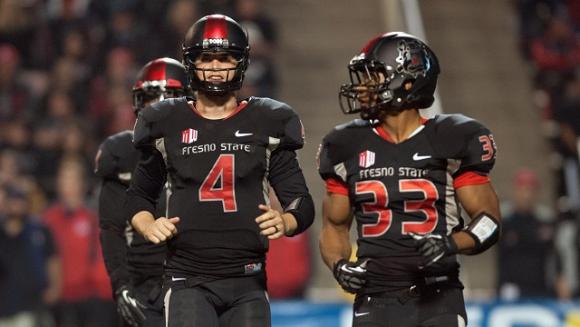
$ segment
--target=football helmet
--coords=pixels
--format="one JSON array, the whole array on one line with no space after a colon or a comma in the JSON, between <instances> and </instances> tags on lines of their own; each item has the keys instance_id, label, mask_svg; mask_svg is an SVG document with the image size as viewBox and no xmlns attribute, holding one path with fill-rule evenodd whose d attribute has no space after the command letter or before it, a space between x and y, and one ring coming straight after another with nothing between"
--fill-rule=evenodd
<instances>
[{"instance_id":1,"label":"football helmet","mask_svg":"<svg viewBox=\"0 0 580 327\"><path fill-rule=\"evenodd\" d=\"M363 119L378 119L381 113L392 113L412 108L418 109L427 108L434 102L434 93L440 68L436 55L425 43L416 37L402 32L392 32L375 37L366 44L359 54L352 58L348 66L350 77L350 84L345 84L340 87L339 100L342 111L346 114L359 113Z\"/></svg>"},{"instance_id":2,"label":"football helmet","mask_svg":"<svg viewBox=\"0 0 580 327\"><path fill-rule=\"evenodd\" d=\"M183 57L183 63L187 70L191 86L193 90L200 91L211 94L217 95L237 90L241 88L245 72L249 63L249 43L247 34L240 24L228 16L215 14L203 17L191 26L187 33L182 47ZM196 67L195 62L203 53L225 53L232 56L237 62L235 67L227 70L227 81L223 82L211 82L206 80L205 76L215 69L202 69ZM231 73L234 77L229 79ZM203 78L199 78L200 74Z\"/></svg>"},{"instance_id":3,"label":"football helmet","mask_svg":"<svg viewBox=\"0 0 580 327\"><path fill-rule=\"evenodd\" d=\"M157 102L167 98L171 98L183 96L191 94L187 81L187 75L185 71L185 67L178 61L174 59L165 57L153 60L147 63L141 70L138 75L135 83L132 89L133 97L133 107L136 113L145 107L145 105L151 102Z\"/></svg>"}]
</instances>

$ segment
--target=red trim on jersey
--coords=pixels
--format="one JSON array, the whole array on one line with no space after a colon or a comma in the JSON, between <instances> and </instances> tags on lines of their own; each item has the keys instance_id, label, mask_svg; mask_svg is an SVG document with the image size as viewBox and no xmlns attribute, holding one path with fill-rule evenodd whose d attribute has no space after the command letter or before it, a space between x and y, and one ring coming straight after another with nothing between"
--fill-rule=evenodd
<instances>
[{"instance_id":1,"label":"red trim on jersey","mask_svg":"<svg viewBox=\"0 0 580 327\"><path fill-rule=\"evenodd\" d=\"M207 19L204 30L203 39L227 39L228 33L226 21L225 16L221 15L210 15Z\"/></svg>"},{"instance_id":2,"label":"red trim on jersey","mask_svg":"<svg viewBox=\"0 0 580 327\"><path fill-rule=\"evenodd\" d=\"M248 101L246 101L244 100L238 104L238 107L230 114L224 118L222 119L228 119L232 117L238 113L242 110L248 105ZM192 102L188 102L193 112L199 116L205 119L208 119L202 115L196 108L195 103L195 101L190 101Z\"/></svg>"},{"instance_id":3,"label":"red trim on jersey","mask_svg":"<svg viewBox=\"0 0 580 327\"><path fill-rule=\"evenodd\" d=\"M374 128L375 132L382 138L387 141L391 143L395 143L391 136L390 135L384 128L381 124L377 124ZM422 125L424 125L431 119L420 116L420 121Z\"/></svg>"},{"instance_id":4,"label":"red trim on jersey","mask_svg":"<svg viewBox=\"0 0 580 327\"><path fill-rule=\"evenodd\" d=\"M224 118L224 119L228 119L232 117L238 113L246 107L248 103L249 102L244 100L238 104L238 106L235 111L234 110L231 114Z\"/></svg>"},{"instance_id":5,"label":"red trim on jersey","mask_svg":"<svg viewBox=\"0 0 580 327\"><path fill-rule=\"evenodd\" d=\"M489 176L485 175L481 175L472 171L468 171L454 178L453 185L455 189L458 189L465 186L485 184L490 182Z\"/></svg>"},{"instance_id":6,"label":"red trim on jersey","mask_svg":"<svg viewBox=\"0 0 580 327\"><path fill-rule=\"evenodd\" d=\"M348 196L349 194L348 186L343 182L335 179L330 178L332 179L329 179L325 180L327 192L329 193L333 193L340 194Z\"/></svg>"},{"instance_id":7,"label":"red trim on jersey","mask_svg":"<svg viewBox=\"0 0 580 327\"><path fill-rule=\"evenodd\" d=\"M388 133L383 127L379 125L374 128L375 132L382 138L387 141L391 143L395 143L394 141Z\"/></svg>"}]
</instances>

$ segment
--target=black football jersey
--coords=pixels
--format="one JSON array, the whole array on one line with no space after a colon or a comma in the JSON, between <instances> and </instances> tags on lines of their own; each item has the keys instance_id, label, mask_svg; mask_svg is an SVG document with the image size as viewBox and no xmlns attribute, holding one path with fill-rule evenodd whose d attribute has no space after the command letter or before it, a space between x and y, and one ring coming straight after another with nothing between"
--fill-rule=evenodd
<instances>
[{"instance_id":1,"label":"black football jersey","mask_svg":"<svg viewBox=\"0 0 580 327\"><path fill-rule=\"evenodd\" d=\"M258 204L268 204L268 182L272 185L284 207L291 207L294 201L309 194L300 168L297 162L295 151L303 146L303 131L301 122L293 110L285 104L271 99L253 97L241 103L237 110L227 118L213 120L202 117L188 102L187 98L169 99L146 108L140 113L135 127L134 144L145 151L155 140L161 140L156 147L163 159L171 194L168 201L169 217L180 217L177 235L168 242L169 250L165 270L172 276L233 276L261 272L267 246L267 239L261 235L255 218L262 214ZM143 160L142 168L136 171L144 179L134 179L130 191L136 199L131 201L134 213L146 209L151 196L160 185L150 182L151 176L159 173L157 160Z\"/></svg>"},{"instance_id":2,"label":"black football jersey","mask_svg":"<svg viewBox=\"0 0 580 327\"><path fill-rule=\"evenodd\" d=\"M135 232L128 222L129 218L124 206L127 198L126 191L132 177L132 173L137 164L139 153L132 144L133 131L124 131L109 137L101 144L96 158L95 173L103 180L99 197L99 220L101 231L101 241L105 263L114 287L117 287L131 279L136 280L156 276L161 276L163 272L163 262L165 257L166 245L156 245L145 240L140 234ZM157 216L163 215L164 207L163 196L157 206L158 210Z\"/></svg>"},{"instance_id":3,"label":"black football jersey","mask_svg":"<svg viewBox=\"0 0 580 327\"><path fill-rule=\"evenodd\" d=\"M469 185L488 181L488 174L494 165L496 150L492 134L479 122L461 115L439 115L426 121L409 139L397 144L388 141L389 137L380 126L359 119L337 127L323 139L319 160L319 174L331 185L338 185L343 190L338 192L349 196L357 224L358 240L358 258L370 258L368 265L370 279L366 287L368 293L409 286L426 275L450 275L457 278L459 266L454 256L445 258L425 271L417 269L422 259L414 247L414 243L409 233L433 233L448 234L463 227L459 204L455 195L458 179Z\"/></svg>"}]
</instances>

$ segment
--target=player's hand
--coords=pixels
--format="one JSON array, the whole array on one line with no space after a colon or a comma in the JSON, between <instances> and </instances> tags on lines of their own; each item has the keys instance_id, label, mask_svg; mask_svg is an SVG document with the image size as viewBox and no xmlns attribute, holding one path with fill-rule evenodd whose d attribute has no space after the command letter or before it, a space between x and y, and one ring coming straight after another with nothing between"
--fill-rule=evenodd
<instances>
[{"instance_id":1,"label":"player's hand","mask_svg":"<svg viewBox=\"0 0 580 327\"><path fill-rule=\"evenodd\" d=\"M345 259L341 259L336 263L334 267L333 272L335 278L339 284L346 292L353 293L357 293L366 283L366 277L367 269L366 267L368 260L366 260L359 264L349 261Z\"/></svg>"},{"instance_id":2,"label":"player's hand","mask_svg":"<svg viewBox=\"0 0 580 327\"><path fill-rule=\"evenodd\" d=\"M157 219L146 228L143 234L145 238L149 241L153 243L158 244L167 240L173 237L177 232L176 224L179 223L180 219L179 217L168 218L162 217Z\"/></svg>"},{"instance_id":3,"label":"player's hand","mask_svg":"<svg viewBox=\"0 0 580 327\"><path fill-rule=\"evenodd\" d=\"M445 256L452 255L458 253L458 249L453 237L439 234L427 234L421 235L414 233L410 233L414 240L416 249L424 257L424 264L418 267L422 269L435 263Z\"/></svg>"},{"instance_id":4,"label":"player's hand","mask_svg":"<svg viewBox=\"0 0 580 327\"><path fill-rule=\"evenodd\" d=\"M125 285L118 289L115 293L116 296L117 310L122 317L125 322L131 326L138 327L142 325L146 318L143 310L147 307L139 301L134 295L132 287Z\"/></svg>"},{"instance_id":5,"label":"player's hand","mask_svg":"<svg viewBox=\"0 0 580 327\"><path fill-rule=\"evenodd\" d=\"M255 219L255 220L261 230L261 234L268 237L268 239L276 239L280 238L284 236L286 232L286 225L284 221L280 212L271 208L271 207L264 205L259 205L259 209L265 212Z\"/></svg>"}]
</instances>

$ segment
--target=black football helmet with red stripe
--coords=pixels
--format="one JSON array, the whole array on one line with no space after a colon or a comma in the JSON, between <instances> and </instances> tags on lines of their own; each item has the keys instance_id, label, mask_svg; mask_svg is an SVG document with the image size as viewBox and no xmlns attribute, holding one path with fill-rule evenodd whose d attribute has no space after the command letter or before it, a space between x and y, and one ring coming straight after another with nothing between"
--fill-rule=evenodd
<instances>
[{"instance_id":1,"label":"black football helmet with red stripe","mask_svg":"<svg viewBox=\"0 0 580 327\"><path fill-rule=\"evenodd\" d=\"M165 57L156 59L149 62L142 68L138 75L135 83L132 89L133 97L133 106L136 113L140 110L144 108L146 104L160 101L164 99L178 97L192 94L187 82L187 75L184 66L178 61L174 59Z\"/></svg>"},{"instance_id":2,"label":"black football helmet with red stripe","mask_svg":"<svg viewBox=\"0 0 580 327\"><path fill-rule=\"evenodd\" d=\"M357 56L353 57L348 66L351 83L342 85L339 92L339 100L342 111L346 114L359 113L363 119L378 119L381 113L395 113L405 109L420 109L430 107L434 101L434 94L440 69L436 55L425 43L416 37L402 32L394 32L381 35L369 41Z\"/></svg>"},{"instance_id":3,"label":"black football helmet with red stripe","mask_svg":"<svg viewBox=\"0 0 580 327\"><path fill-rule=\"evenodd\" d=\"M183 55L183 63L187 70L192 89L216 95L237 90L241 88L245 71L249 63L249 43L247 34L240 24L228 16L215 14L203 17L191 26L187 33L182 47ZM225 82L219 82L213 83L199 78L197 73L201 72L200 76L205 76L212 69L200 69L196 67L195 62L200 55L207 52L214 53L225 53L230 55L237 60L236 68L228 69L228 74L233 74L233 78Z\"/></svg>"}]
</instances>

